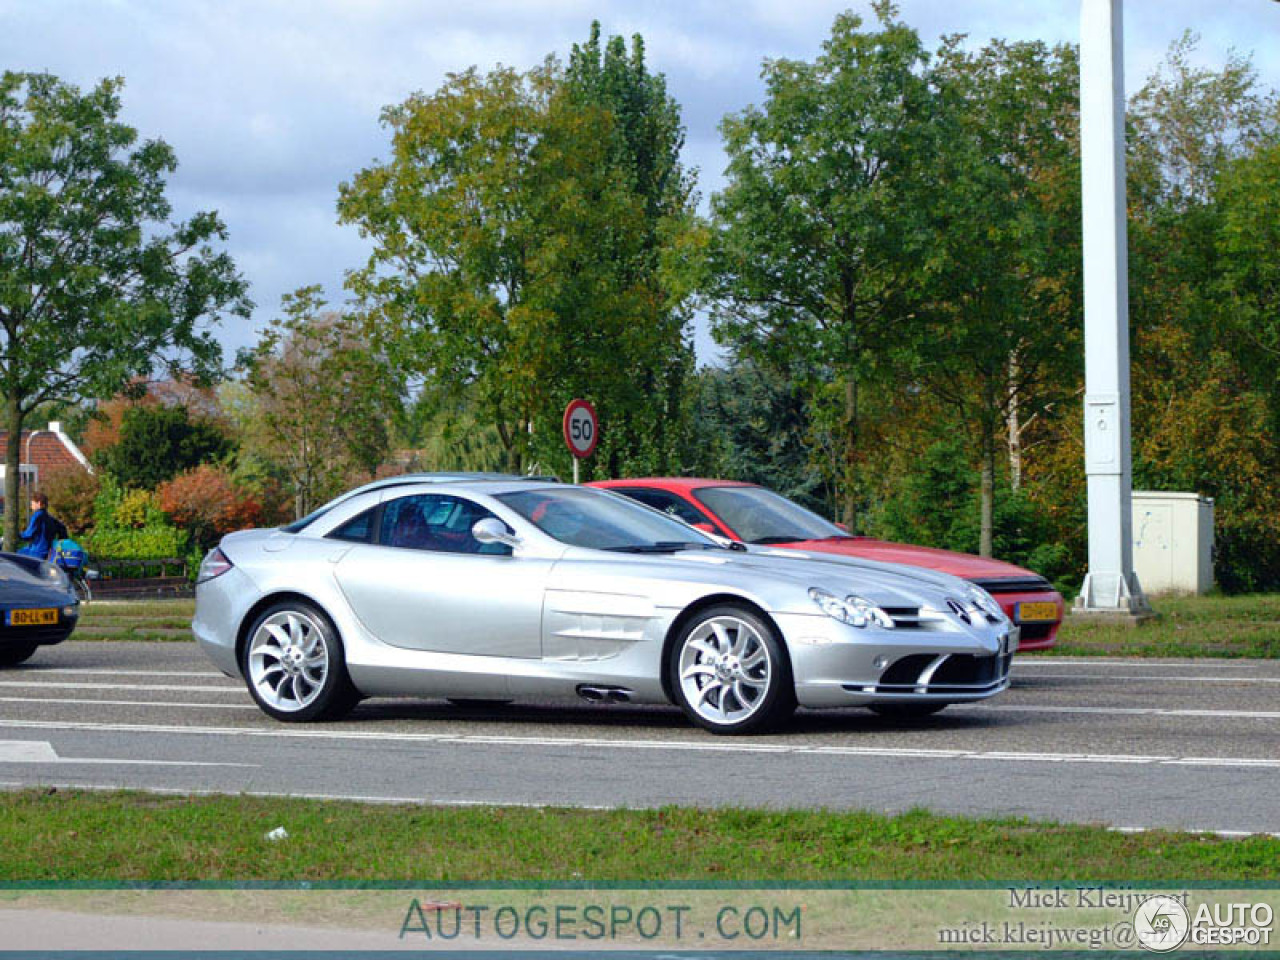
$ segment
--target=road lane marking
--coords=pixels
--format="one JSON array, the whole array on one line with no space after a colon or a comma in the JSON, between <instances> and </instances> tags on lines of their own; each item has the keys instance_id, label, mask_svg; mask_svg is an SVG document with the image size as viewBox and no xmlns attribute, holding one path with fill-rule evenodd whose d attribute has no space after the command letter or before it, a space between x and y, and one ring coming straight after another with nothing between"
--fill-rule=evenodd
<instances>
[{"instance_id":1,"label":"road lane marking","mask_svg":"<svg viewBox=\"0 0 1280 960\"><path fill-rule=\"evenodd\" d=\"M952 705L951 710L977 711L1047 713L1130 716L1161 716L1206 719L1280 719L1280 711L1212 710L1205 709L1177 708L1035 705L974 703Z\"/></svg>"},{"instance_id":2,"label":"road lane marking","mask_svg":"<svg viewBox=\"0 0 1280 960\"><path fill-rule=\"evenodd\" d=\"M682 741L627 740L574 737L561 738L374 731L307 730L288 727L219 727L73 721L39 721L0 718L0 728L44 729L228 737L256 737L353 742L371 741L434 745L505 746L746 754L779 754L871 758L1041 762L1232 767L1243 769L1280 768L1280 758L1205 758L1158 755L1096 754L1004 751L938 750L765 743L755 744Z\"/></svg>"},{"instance_id":3,"label":"road lane marking","mask_svg":"<svg viewBox=\"0 0 1280 960\"><path fill-rule=\"evenodd\" d=\"M1163 683L1174 681L1192 681L1196 683L1238 684L1280 684L1280 677L1238 677L1174 676L1083 674L1066 673L1058 674L1038 674L1033 677L1018 677L1015 672L1013 679L1018 680L1032 679L1036 680L1053 679L1123 681L1157 681Z\"/></svg>"},{"instance_id":4,"label":"road lane marking","mask_svg":"<svg viewBox=\"0 0 1280 960\"><path fill-rule=\"evenodd\" d=\"M23 669L19 675L41 676L48 674L71 675L134 676L165 677L169 678L184 677L223 679L231 682L232 679L217 671L179 671L128 669L99 669L82 667L72 668L63 668L41 667L37 665Z\"/></svg>"},{"instance_id":5,"label":"road lane marking","mask_svg":"<svg viewBox=\"0 0 1280 960\"><path fill-rule=\"evenodd\" d=\"M20 697L0 696L0 703L35 703L44 704L143 707L198 709L260 710L257 706L251 703L230 704L226 703L193 703L162 701L105 700L45 697Z\"/></svg>"},{"instance_id":6,"label":"road lane marking","mask_svg":"<svg viewBox=\"0 0 1280 960\"><path fill-rule=\"evenodd\" d=\"M190 685L138 684L87 683L77 682L38 682L0 681L0 688L18 688L25 689L36 688L90 690L137 690L168 692L215 692L220 693L241 692L245 689L242 684L212 686Z\"/></svg>"},{"instance_id":7,"label":"road lane marking","mask_svg":"<svg viewBox=\"0 0 1280 960\"><path fill-rule=\"evenodd\" d=\"M1016 659L1013 663L1013 669L1028 667L1082 666L1095 667L1120 666L1150 668L1185 669L1246 669L1257 668L1258 664L1272 662L1245 659L1210 661L1207 657L1190 661L1170 662L1155 662L1145 658L1104 658L1070 659L1051 657L1050 658Z\"/></svg>"},{"instance_id":8,"label":"road lane marking","mask_svg":"<svg viewBox=\"0 0 1280 960\"><path fill-rule=\"evenodd\" d=\"M216 767L256 768L261 765L232 762L149 760L106 758L66 757L60 756L49 741L0 740L0 763L68 764L72 765L151 766Z\"/></svg>"}]
</instances>

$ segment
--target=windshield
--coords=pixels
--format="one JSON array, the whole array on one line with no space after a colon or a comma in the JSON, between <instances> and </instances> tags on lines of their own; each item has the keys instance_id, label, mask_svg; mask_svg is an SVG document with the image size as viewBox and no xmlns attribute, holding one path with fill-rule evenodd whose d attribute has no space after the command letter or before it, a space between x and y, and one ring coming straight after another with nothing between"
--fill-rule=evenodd
<instances>
[{"instance_id":1,"label":"windshield","mask_svg":"<svg viewBox=\"0 0 1280 960\"><path fill-rule=\"evenodd\" d=\"M847 533L818 515L767 489L754 486L718 486L698 488L693 495L700 500L744 541L757 544L778 543L848 537Z\"/></svg>"},{"instance_id":2,"label":"windshield","mask_svg":"<svg viewBox=\"0 0 1280 960\"><path fill-rule=\"evenodd\" d=\"M665 515L621 496L598 490L575 487L533 489L501 494L497 498L547 534L563 543L586 548L625 552L663 553L686 549L722 549L719 545L699 532Z\"/></svg>"}]
</instances>

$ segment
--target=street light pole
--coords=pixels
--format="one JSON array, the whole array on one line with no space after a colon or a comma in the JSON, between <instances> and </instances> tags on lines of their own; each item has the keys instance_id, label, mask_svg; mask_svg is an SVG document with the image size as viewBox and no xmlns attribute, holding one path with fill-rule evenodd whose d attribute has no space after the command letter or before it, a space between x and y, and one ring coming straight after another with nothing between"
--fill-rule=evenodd
<instances>
[{"instance_id":1,"label":"street light pole","mask_svg":"<svg viewBox=\"0 0 1280 960\"><path fill-rule=\"evenodd\" d=\"M1085 450L1088 496L1088 571L1075 606L1078 611L1141 615L1150 609L1133 570L1132 534L1128 298L1122 0L1081 0L1080 104L1083 219L1086 395L1085 400Z\"/></svg>"}]
</instances>

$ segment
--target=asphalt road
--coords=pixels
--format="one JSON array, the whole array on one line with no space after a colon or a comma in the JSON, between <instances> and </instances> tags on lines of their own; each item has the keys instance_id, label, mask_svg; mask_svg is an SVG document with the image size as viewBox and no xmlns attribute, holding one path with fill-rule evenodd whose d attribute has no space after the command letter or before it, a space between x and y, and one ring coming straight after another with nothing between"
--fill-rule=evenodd
<instances>
[{"instance_id":1,"label":"asphalt road","mask_svg":"<svg viewBox=\"0 0 1280 960\"><path fill-rule=\"evenodd\" d=\"M1280 831L1280 662L1018 659L1013 689L987 704L954 707L930 719L893 723L860 710L800 712L785 732L761 738L721 738L694 729L675 708L546 703L466 710L438 701L368 700L343 723L299 726L275 723L256 710L243 686L218 674L190 643L70 643L41 651L23 667L0 671L0 788L40 785L137 788L162 791L283 794L405 802L643 807L664 804L853 808L896 811L917 807L969 815L1015 815L1131 828L1173 827L1234 833Z\"/></svg>"}]
</instances>

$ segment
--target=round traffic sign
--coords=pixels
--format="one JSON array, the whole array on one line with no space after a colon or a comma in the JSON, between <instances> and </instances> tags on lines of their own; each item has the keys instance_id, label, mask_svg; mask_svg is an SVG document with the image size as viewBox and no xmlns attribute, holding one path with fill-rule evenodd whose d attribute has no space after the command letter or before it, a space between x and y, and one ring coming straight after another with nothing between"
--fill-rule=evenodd
<instances>
[{"instance_id":1,"label":"round traffic sign","mask_svg":"<svg viewBox=\"0 0 1280 960\"><path fill-rule=\"evenodd\" d=\"M580 399L574 399L567 406L563 420L564 439L574 457L584 459L590 456L595 450L599 433L598 419L593 406L587 401Z\"/></svg>"}]
</instances>

